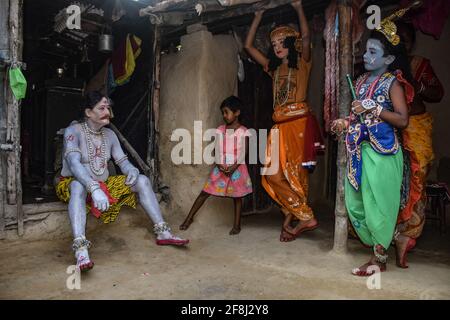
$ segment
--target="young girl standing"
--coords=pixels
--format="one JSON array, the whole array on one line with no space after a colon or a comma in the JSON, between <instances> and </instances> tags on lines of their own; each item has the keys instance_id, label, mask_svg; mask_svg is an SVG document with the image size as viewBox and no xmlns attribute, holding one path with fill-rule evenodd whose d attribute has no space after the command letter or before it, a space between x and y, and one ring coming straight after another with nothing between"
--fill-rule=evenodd
<instances>
[{"instance_id":1,"label":"young girl standing","mask_svg":"<svg viewBox=\"0 0 450 320\"><path fill-rule=\"evenodd\" d=\"M218 127L216 133L216 150L219 150L218 161L212 170L205 184L203 189L195 201L189 213L184 222L180 226L180 230L187 230L193 221L194 216L204 203L211 195L223 197L233 198L235 211L233 227L229 234L232 235L240 233L240 222L242 203L242 198L252 192L252 184L245 161L248 132L247 128L240 124L239 120L240 110L242 106L241 100L234 96L230 96L222 102L220 107L225 124Z\"/></svg>"}]
</instances>

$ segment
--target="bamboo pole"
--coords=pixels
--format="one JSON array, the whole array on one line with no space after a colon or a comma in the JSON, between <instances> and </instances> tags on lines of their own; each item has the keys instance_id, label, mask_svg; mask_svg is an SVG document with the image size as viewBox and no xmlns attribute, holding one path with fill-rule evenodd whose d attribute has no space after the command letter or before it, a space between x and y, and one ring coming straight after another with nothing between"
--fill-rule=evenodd
<instances>
[{"instance_id":1,"label":"bamboo pole","mask_svg":"<svg viewBox=\"0 0 450 320\"><path fill-rule=\"evenodd\" d=\"M161 58L161 40L159 26L154 26L153 41L153 70L150 75L151 93L149 102L148 115L149 126L148 143L147 163L150 165L152 172L152 184L155 190L157 189L159 170L158 164L159 154L158 155L159 138L160 94L160 80Z\"/></svg>"},{"instance_id":2,"label":"bamboo pole","mask_svg":"<svg viewBox=\"0 0 450 320\"><path fill-rule=\"evenodd\" d=\"M20 129L20 101L17 100L8 86L6 101L7 109L7 131L6 142L14 145L14 151L9 153L7 157L7 200L8 204L15 206L17 216L18 232L19 236L24 235L24 216L22 208L22 194L21 171ZM9 15L10 53L10 58L12 62L20 62L22 59L23 42L22 13L23 0L10 0Z\"/></svg>"},{"instance_id":3,"label":"bamboo pole","mask_svg":"<svg viewBox=\"0 0 450 320\"><path fill-rule=\"evenodd\" d=\"M339 28L339 43L340 51L339 58L340 72L339 77L340 85L338 106L339 110L339 119L348 116L351 100L351 96L349 87L346 81L346 74L352 74L352 30L351 19L352 9L350 0L338 0ZM337 184L335 210L335 230L333 251L337 253L345 253L347 250L348 226L348 221L344 198L344 184L346 176L346 151L344 139L339 139L338 145L337 164Z\"/></svg>"},{"instance_id":4,"label":"bamboo pole","mask_svg":"<svg viewBox=\"0 0 450 320\"><path fill-rule=\"evenodd\" d=\"M155 129L156 133L159 133L159 118L160 110L159 112L160 102L160 80L161 58L161 44L159 31L155 34L157 38L155 39L156 45L154 55L155 53L155 76L153 80L154 84L153 107L154 119L155 125Z\"/></svg>"},{"instance_id":5,"label":"bamboo pole","mask_svg":"<svg viewBox=\"0 0 450 320\"><path fill-rule=\"evenodd\" d=\"M5 218L5 201L3 183L3 179L0 179L0 240L6 238L6 234L5 229L6 225ZM4 165L0 164L0 172L2 176L3 174L3 166ZM0 162L4 163L3 162L3 156L0 155Z\"/></svg>"},{"instance_id":6,"label":"bamboo pole","mask_svg":"<svg viewBox=\"0 0 450 320\"><path fill-rule=\"evenodd\" d=\"M117 136L119 140L125 148L130 154L137 163L140 168L147 177L149 176L151 170L148 166L142 159L136 151L121 133L113 123L110 123L109 126L115 133Z\"/></svg>"}]
</instances>

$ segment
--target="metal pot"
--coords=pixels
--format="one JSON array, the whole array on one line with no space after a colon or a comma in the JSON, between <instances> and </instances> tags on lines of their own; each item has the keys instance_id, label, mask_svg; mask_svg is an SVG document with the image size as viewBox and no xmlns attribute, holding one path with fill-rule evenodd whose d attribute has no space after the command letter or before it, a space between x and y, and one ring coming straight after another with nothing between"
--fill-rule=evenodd
<instances>
[{"instance_id":1,"label":"metal pot","mask_svg":"<svg viewBox=\"0 0 450 320\"><path fill-rule=\"evenodd\" d=\"M99 51L102 52L112 52L113 50L113 36L108 34L103 34L99 36Z\"/></svg>"},{"instance_id":2,"label":"metal pot","mask_svg":"<svg viewBox=\"0 0 450 320\"><path fill-rule=\"evenodd\" d=\"M62 68L57 68L56 73L57 73L57 77L60 78L62 78L64 76L65 70Z\"/></svg>"}]
</instances>

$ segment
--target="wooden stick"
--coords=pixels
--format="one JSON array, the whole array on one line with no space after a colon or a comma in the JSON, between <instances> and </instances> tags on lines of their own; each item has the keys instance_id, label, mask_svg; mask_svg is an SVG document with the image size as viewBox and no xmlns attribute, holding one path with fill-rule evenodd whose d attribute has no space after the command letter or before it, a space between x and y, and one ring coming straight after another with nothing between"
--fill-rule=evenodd
<instances>
[{"instance_id":1,"label":"wooden stick","mask_svg":"<svg viewBox=\"0 0 450 320\"><path fill-rule=\"evenodd\" d=\"M161 58L161 42L159 38L159 33L160 32L156 33L157 38L155 39L156 43L155 53L155 69L153 82L154 84L153 104L153 108L155 127L155 131L159 134L159 119L160 97L160 80Z\"/></svg>"},{"instance_id":2,"label":"wooden stick","mask_svg":"<svg viewBox=\"0 0 450 320\"><path fill-rule=\"evenodd\" d=\"M142 159L136 151L121 133L113 123L110 123L109 126L116 134L117 135L119 140L137 163L140 168L147 177L149 177L151 173L151 171L149 167Z\"/></svg>"},{"instance_id":3,"label":"wooden stick","mask_svg":"<svg viewBox=\"0 0 450 320\"><path fill-rule=\"evenodd\" d=\"M122 124L120 127L120 131L124 130L124 129L136 111L138 107L139 107L146 96L147 96L148 92L147 90L142 97L141 97L137 103L133 108L129 114L126 119Z\"/></svg>"},{"instance_id":4,"label":"wooden stick","mask_svg":"<svg viewBox=\"0 0 450 320\"><path fill-rule=\"evenodd\" d=\"M159 126L160 89L160 75L161 53L161 41L159 27L154 25L153 40L153 71L149 82L152 87L149 103L148 116L149 127L148 140L147 162L150 166L152 171L152 184L155 190L157 188L158 166L158 148Z\"/></svg>"},{"instance_id":5,"label":"wooden stick","mask_svg":"<svg viewBox=\"0 0 450 320\"><path fill-rule=\"evenodd\" d=\"M143 16L158 12L162 12L169 8L171 6L182 3L187 2L189 1L185 0L165 0L158 3L154 6L149 6L140 10L139 12L140 16Z\"/></svg>"},{"instance_id":6,"label":"wooden stick","mask_svg":"<svg viewBox=\"0 0 450 320\"><path fill-rule=\"evenodd\" d=\"M261 1L259 0L218 0L219 4L223 6L232 6L246 4L250 4Z\"/></svg>"},{"instance_id":7,"label":"wooden stick","mask_svg":"<svg viewBox=\"0 0 450 320\"><path fill-rule=\"evenodd\" d=\"M0 239L5 239L6 237L5 226L6 228L5 215L5 200L4 193L3 182L4 181L0 180ZM0 164L0 172L3 176L3 164ZM0 161L3 162L3 156L0 156Z\"/></svg>"},{"instance_id":8,"label":"wooden stick","mask_svg":"<svg viewBox=\"0 0 450 320\"><path fill-rule=\"evenodd\" d=\"M350 0L338 0L339 24L340 31L339 34L340 55L339 59L340 69L339 79L340 83L340 91L338 105L340 119L349 115L349 107L351 103L351 93L346 78L346 74L352 74L352 28L351 19L352 9ZM347 250L348 226L348 220L344 197L344 184L346 177L346 150L344 140L340 139L338 144L337 167L337 184L335 210L335 230L333 251L337 253L345 253Z\"/></svg>"},{"instance_id":9,"label":"wooden stick","mask_svg":"<svg viewBox=\"0 0 450 320\"><path fill-rule=\"evenodd\" d=\"M264 0L255 2L255 1L248 2L247 5L238 6L234 8L233 7L221 6L208 0L204 0L197 3L202 6L201 13L202 15L207 12L211 14L204 17L201 21L204 24L210 23L227 18L249 14L261 9L267 10L291 3L293 0ZM167 11L167 6L162 10L151 9L154 11L143 9L139 12L141 16L149 15L159 17L161 21L157 19L154 21L160 21L157 23L166 24L166 21L170 21L167 16L172 14L179 13L179 12L172 11L172 13ZM183 9L186 13L183 19L188 20L193 17L191 11L195 11L194 4L187 3L179 4L178 5L183 7ZM181 10L181 8L177 8L177 10ZM198 24L198 21L193 22Z\"/></svg>"}]
</instances>

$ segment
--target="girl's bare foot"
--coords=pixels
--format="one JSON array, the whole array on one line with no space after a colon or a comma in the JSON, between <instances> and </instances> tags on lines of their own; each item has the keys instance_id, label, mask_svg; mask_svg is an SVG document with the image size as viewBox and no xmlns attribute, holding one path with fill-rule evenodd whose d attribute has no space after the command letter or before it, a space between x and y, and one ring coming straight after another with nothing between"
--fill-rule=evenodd
<instances>
[{"instance_id":1,"label":"girl's bare foot","mask_svg":"<svg viewBox=\"0 0 450 320\"><path fill-rule=\"evenodd\" d=\"M192 223L193 221L192 217L191 219L186 219L179 227L180 230L187 230Z\"/></svg>"},{"instance_id":2,"label":"girl's bare foot","mask_svg":"<svg viewBox=\"0 0 450 320\"><path fill-rule=\"evenodd\" d=\"M295 235L294 235L288 231L283 227L282 228L280 236L280 242L290 242L295 240L296 239Z\"/></svg>"},{"instance_id":3,"label":"girl's bare foot","mask_svg":"<svg viewBox=\"0 0 450 320\"><path fill-rule=\"evenodd\" d=\"M415 239L399 234L401 235L398 235L395 241L396 251L396 265L401 268L408 268L407 259L407 253L412 249L413 249L416 243Z\"/></svg>"},{"instance_id":4,"label":"girl's bare foot","mask_svg":"<svg viewBox=\"0 0 450 320\"><path fill-rule=\"evenodd\" d=\"M235 235L240 233L241 229L240 227L234 226L229 233L229 235Z\"/></svg>"},{"instance_id":5,"label":"girl's bare foot","mask_svg":"<svg viewBox=\"0 0 450 320\"><path fill-rule=\"evenodd\" d=\"M356 276L365 277L370 276L376 273L377 272L382 272L386 271L386 264L384 263L380 263L375 260L375 258L372 258L369 262L359 267L352 270L351 273Z\"/></svg>"},{"instance_id":6,"label":"girl's bare foot","mask_svg":"<svg viewBox=\"0 0 450 320\"><path fill-rule=\"evenodd\" d=\"M290 233L296 238L302 233L306 231L310 231L315 229L318 227L318 223L316 219L314 218L310 219L312 220L306 221L299 221L295 227L293 229L289 227L284 229Z\"/></svg>"}]
</instances>

